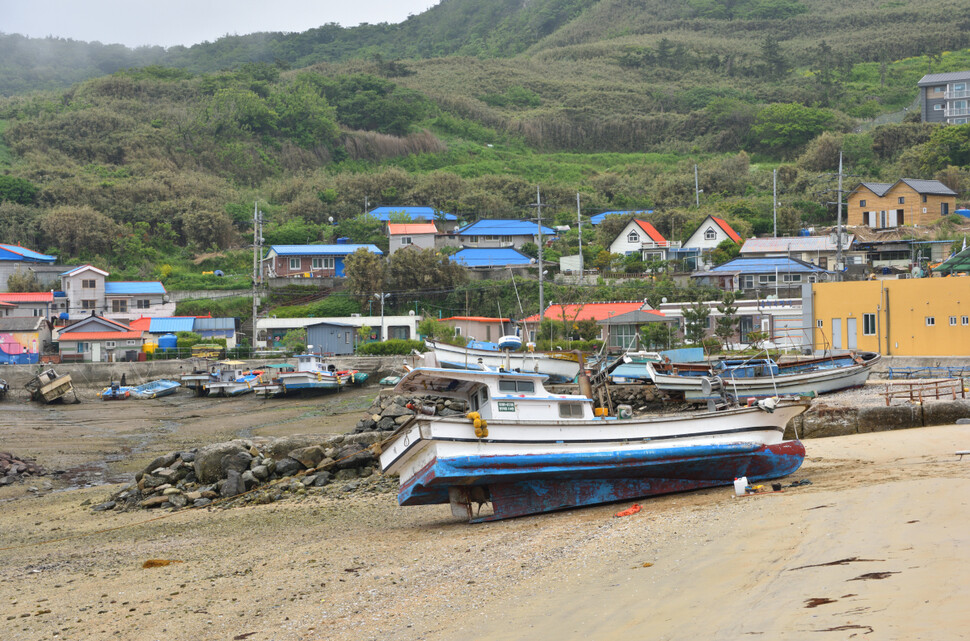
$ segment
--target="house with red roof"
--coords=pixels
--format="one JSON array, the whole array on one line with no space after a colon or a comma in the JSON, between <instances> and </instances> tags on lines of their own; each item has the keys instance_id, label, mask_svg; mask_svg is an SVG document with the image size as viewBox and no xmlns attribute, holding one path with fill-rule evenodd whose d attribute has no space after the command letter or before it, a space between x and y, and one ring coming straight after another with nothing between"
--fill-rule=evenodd
<instances>
[{"instance_id":1,"label":"house with red roof","mask_svg":"<svg viewBox=\"0 0 970 641\"><path fill-rule=\"evenodd\" d=\"M496 341L503 336L514 333L511 324L511 319L507 318L472 316L454 316L440 319L440 322L454 328L456 334L479 341L492 342Z\"/></svg>"},{"instance_id":2,"label":"house with red roof","mask_svg":"<svg viewBox=\"0 0 970 641\"><path fill-rule=\"evenodd\" d=\"M50 291L45 292L0 292L0 306L2 310L1 314L5 317L37 317L49 319L53 312L54 294Z\"/></svg>"},{"instance_id":3,"label":"house with red roof","mask_svg":"<svg viewBox=\"0 0 970 641\"><path fill-rule=\"evenodd\" d=\"M670 244L656 229L651 223L639 219L635 219L630 221L610 245L609 251L616 254L629 255L640 252L643 261L668 260L668 252L670 248Z\"/></svg>"},{"instance_id":4,"label":"house with red roof","mask_svg":"<svg viewBox=\"0 0 970 641\"><path fill-rule=\"evenodd\" d=\"M610 321L615 317L638 311L661 322L666 320L663 313L652 309L649 305L641 301L623 301L619 302L596 302L573 304L550 304L543 313L542 318L568 325L584 320L592 320L601 325L601 331L599 339L611 344L611 330L614 326ZM534 341L536 329L540 319L539 315L535 314L519 321L528 331L529 340ZM641 325L644 320L640 319Z\"/></svg>"},{"instance_id":5,"label":"house with red roof","mask_svg":"<svg viewBox=\"0 0 970 641\"><path fill-rule=\"evenodd\" d=\"M57 334L55 339L59 346L61 361L90 362L111 362L128 360L142 350L145 335L143 331L135 329L126 324L92 313L87 317L61 329Z\"/></svg>"},{"instance_id":6,"label":"house with red roof","mask_svg":"<svg viewBox=\"0 0 970 641\"><path fill-rule=\"evenodd\" d=\"M438 232L436 226L432 223L388 223L387 227L389 239L389 254L404 248L413 247L419 249L433 249L435 245L435 239Z\"/></svg>"},{"instance_id":7,"label":"house with red roof","mask_svg":"<svg viewBox=\"0 0 970 641\"><path fill-rule=\"evenodd\" d=\"M739 246L744 242L740 235L723 219L709 214L682 245L680 249L680 257L686 260L689 267L696 270L709 261L705 261L703 257L715 249L723 240L730 240Z\"/></svg>"}]
</instances>

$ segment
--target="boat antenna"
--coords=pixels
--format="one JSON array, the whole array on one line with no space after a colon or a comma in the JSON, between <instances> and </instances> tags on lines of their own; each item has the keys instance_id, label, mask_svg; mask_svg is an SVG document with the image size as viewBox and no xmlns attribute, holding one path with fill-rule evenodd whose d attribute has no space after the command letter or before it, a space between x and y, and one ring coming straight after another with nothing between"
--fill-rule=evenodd
<instances>
[{"instance_id":1,"label":"boat antenna","mask_svg":"<svg viewBox=\"0 0 970 641\"><path fill-rule=\"evenodd\" d=\"M514 275L512 271L511 266L509 266L510 275L517 300L520 311L520 315L524 318L524 312L517 288Z\"/></svg>"}]
</instances>

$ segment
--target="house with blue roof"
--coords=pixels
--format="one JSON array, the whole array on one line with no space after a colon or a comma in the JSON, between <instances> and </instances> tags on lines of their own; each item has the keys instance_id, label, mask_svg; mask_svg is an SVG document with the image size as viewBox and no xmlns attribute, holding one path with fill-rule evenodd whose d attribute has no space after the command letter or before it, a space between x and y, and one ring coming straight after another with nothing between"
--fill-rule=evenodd
<instances>
[{"instance_id":1,"label":"house with blue roof","mask_svg":"<svg viewBox=\"0 0 970 641\"><path fill-rule=\"evenodd\" d=\"M56 256L47 255L18 245L0 243L0 291L6 291L8 278L15 273L31 273L45 286L50 282L58 282L59 274L68 267L63 265L56 265Z\"/></svg>"},{"instance_id":2,"label":"house with blue roof","mask_svg":"<svg viewBox=\"0 0 970 641\"><path fill-rule=\"evenodd\" d=\"M346 257L361 249L383 256L383 252L374 244L358 244L343 243L328 245L271 245L262 262L262 271L265 278L297 278L344 277L344 261Z\"/></svg>"},{"instance_id":3,"label":"house with blue roof","mask_svg":"<svg viewBox=\"0 0 970 641\"><path fill-rule=\"evenodd\" d=\"M450 256L451 260L468 268L493 268L522 267L532 264L532 259L513 248L464 248Z\"/></svg>"},{"instance_id":4,"label":"house with blue roof","mask_svg":"<svg viewBox=\"0 0 970 641\"><path fill-rule=\"evenodd\" d=\"M592 226L599 225L607 216L614 215L624 216L632 218L645 216L645 215L654 213L654 210L629 210L625 211L608 211L595 215L590 218Z\"/></svg>"},{"instance_id":5,"label":"house with blue roof","mask_svg":"<svg viewBox=\"0 0 970 641\"><path fill-rule=\"evenodd\" d=\"M454 235L459 243L464 247L471 248L511 248L518 249L527 243L538 243L539 228L537 224L526 220L506 219L490 219L477 221L458 230ZM548 227L542 227L543 239L556 235L556 231Z\"/></svg>"},{"instance_id":6,"label":"house with blue roof","mask_svg":"<svg viewBox=\"0 0 970 641\"><path fill-rule=\"evenodd\" d=\"M158 281L107 281L109 273L90 265L82 265L61 274L61 292L55 293L55 309L63 320L76 320L95 314L124 323L139 317L150 316L171 316L175 308L175 303L171 301L162 283Z\"/></svg>"},{"instance_id":7,"label":"house with blue roof","mask_svg":"<svg viewBox=\"0 0 970 641\"><path fill-rule=\"evenodd\" d=\"M754 258L738 257L705 271L693 272L690 277L701 285L713 286L725 291L757 292L760 297L773 294L790 295L789 289L800 291L801 284L828 281L834 273L808 262L785 256Z\"/></svg>"},{"instance_id":8,"label":"house with blue roof","mask_svg":"<svg viewBox=\"0 0 970 641\"><path fill-rule=\"evenodd\" d=\"M380 206L366 213L372 216L383 222L388 222L393 220L400 222L396 219L406 216L416 222L426 221L430 222L445 221L456 221L459 219L453 214L437 210L431 207L419 206Z\"/></svg>"}]
</instances>

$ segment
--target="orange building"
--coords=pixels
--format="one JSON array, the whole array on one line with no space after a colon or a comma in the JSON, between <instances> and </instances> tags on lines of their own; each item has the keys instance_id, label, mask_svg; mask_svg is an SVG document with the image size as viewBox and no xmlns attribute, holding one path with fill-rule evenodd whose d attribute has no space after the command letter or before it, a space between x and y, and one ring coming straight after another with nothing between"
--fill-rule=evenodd
<instances>
[{"instance_id":1,"label":"orange building","mask_svg":"<svg viewBox=\"0 0 970 641\"><path fill-rule=\"evenodd\" d=\"M847 226L868 226L874 229L894 228L905 225L927 225L956 211L956 193L939 181L933 180L902 179L894 183L883 183L863 182L850 192L847 198L848 203Z\"/></svg>"}]
</instances>

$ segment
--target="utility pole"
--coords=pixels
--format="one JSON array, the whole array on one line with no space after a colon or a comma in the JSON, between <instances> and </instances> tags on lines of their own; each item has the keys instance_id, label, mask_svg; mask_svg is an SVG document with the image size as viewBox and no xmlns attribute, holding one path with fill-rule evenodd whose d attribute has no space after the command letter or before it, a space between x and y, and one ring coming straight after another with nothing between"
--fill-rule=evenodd
<instances>
[{"instance_id":1,"label":"utility pole","mask_svg":"<svg viewBox=\"0 0 970 641\"><path fill-rule=\"evenodd\" d=\"M777 173L777 169L773 169L773 215L774 237L777 238Z\"/></svg>"},{"instance_id":2,"label":"utility pole","mask_svg":"<svg viewBox=\"0 0 970 641\"><path fill-rule=\"evenodd\" d=\"M537 184L537 196L536 203L529 205L536 208L537 212L538 263L539 279L539 321L541 322L544 311L544 286L543 263L543 252L542 229L541 209L542 205L539 187Z\"/></svg>"},{"instance_id":3,"label":"utility pole","mask_svg":"<svg viewBox=\"0 0 970 641\"><path fill-rule=\"evenodd\" d=\"M253 231L254 235L253 244L253 265L252 288L252 348L256 349L258 329L257 331L258 309L259 300L258 293L258 287L262 279L261 267L262 257L262 217L261 213L258 209L258 202L254 201Z\"/></svg>"},{"instance_id":4,"label":"utility pole","mask_svg":"<svg viewBox=\"0 0 970 641\"><path fill-rule=\"evenodd\" d=\"M696 162L694 166L695 188L695 204L699 209L699 195L700 191L699 186L698 167Z\"/></svg>"},{"instance_id":5,"label":"utility pole","mask_svg":"<svg viewBox=\"0 0 970 641\"><path fill-rule=\"evenodd\" d=\"M581 218L580 195L578 191L576 196L577 206L577 216L579 236L579 253L580 275L582 276L584 272L584 261L582 249L582 231Z\"/></svg>"},{"instance_id":6,"label":"utility pole","mask_svg":"<svg viewBox=\"0 0 970 641\"><path fill-rule=\"evenodd\" d=\"M836 239L836 281L842 281L842 202L843 180L843 160L842 153L840 150L838 180L837 230Z\"/></svg>"}]
</instances>

